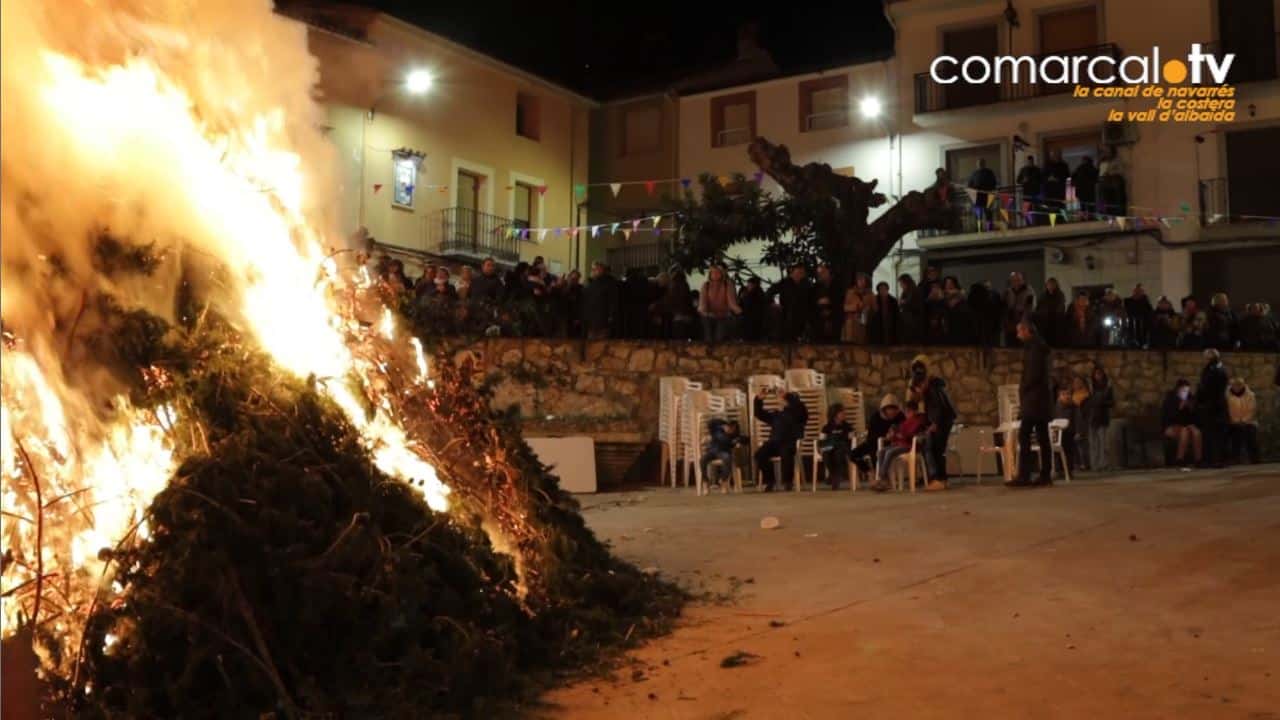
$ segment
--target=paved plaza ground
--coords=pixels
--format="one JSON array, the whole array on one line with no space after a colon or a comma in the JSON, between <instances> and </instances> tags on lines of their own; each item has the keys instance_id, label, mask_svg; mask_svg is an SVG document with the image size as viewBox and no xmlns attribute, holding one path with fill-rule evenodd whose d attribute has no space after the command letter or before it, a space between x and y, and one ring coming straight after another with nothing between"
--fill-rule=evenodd
<instances>
[{"instance_id":1,"label":"paved plaza ground","mask_svg":"<svg viewBox=\"0 0 1280 720\"><path fill-rule=\"evenodd\" d=\"M792 493L699 496L666 490L584 496L584 514L591 526L626 559L661 572L699 596L674 633L635 651L608 679L591 679L548 694L539 716L573 718L1215 718L1280 719L1280 465L1211 471L1140 473L1085 477L1047 489L1010 490L990 482L978 487L967 481L942 494ZM761 530L764 516L778 516L781 528ZM735 653L745 653L739 666L721 667Z\"/></svg>"}]
</instances>

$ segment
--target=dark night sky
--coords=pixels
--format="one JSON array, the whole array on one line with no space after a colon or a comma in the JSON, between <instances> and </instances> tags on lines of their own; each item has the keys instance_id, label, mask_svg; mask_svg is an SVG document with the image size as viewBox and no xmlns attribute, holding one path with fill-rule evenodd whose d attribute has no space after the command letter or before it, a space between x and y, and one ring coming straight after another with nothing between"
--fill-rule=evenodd
<instances>
[{"instance_id":1,"label":"dark night sky","mask_svg":"<svg viewBox=\"0 0 1280 720\"><path fill-rule=\"evenodd\" d=\"M846 0L836 3L798 3L775 0L771 3L705 3L664 0L625 2L515 2L508 0L355 0L426 28L468 46L592 96L604 99L665 88L671 81L691 71L712 68L734 58L738 25L751 21L759 22L761 44L770 51L783 72L789 74L857 59L882 57L892 49L892 31L884 18L880 0Z\"/></svg>"}]
</instances>

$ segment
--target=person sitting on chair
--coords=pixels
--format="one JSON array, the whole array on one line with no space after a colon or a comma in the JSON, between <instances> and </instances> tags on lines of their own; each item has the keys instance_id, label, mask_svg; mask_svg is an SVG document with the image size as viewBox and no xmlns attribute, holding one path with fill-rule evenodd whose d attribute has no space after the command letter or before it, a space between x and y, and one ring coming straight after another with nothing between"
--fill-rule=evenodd
<instances>
[{"instance_id":1,"label":"person sitting on chair","mask_svg":"<svg viewBox=\"0 0 1280 720\"><path fill-rule=\"evenodd\" d=\"M703 475L711 486L719 486L721 477L731 481L734 470L734 449L745 439L740 435L738 423L732 420L724 420L716 418L708 422L709 443L700 461ZM712 462L721 462L722 473L712 477L710 467Z\"/></svg>"},{"instance_id":2,"label":"person sitting on chair","mask_svg":"<svg viewBox=\"0 0 1280 720\"><path fill-rule=\"evenodd\" d=\"M1172 458L1174 464L1185 467L1189 464L1187 454L1189 450L1194 452L1194 462L1199 463L1202 459L1203 451L1201 430L1197 427L1196 400L1191 390L1190 382L1185 379L1178 379L1174 389L1166 395L1162 410L1163 435L1170 441L1176 444L1176 451Z\"/></svg>"},{"instance_id":3,"label":"person sitting on chair","mask_svg":"<svg viewBox=\"0 0 1280 720\"><path fill-rule=\"evenodd\" d=\"M870 474L872 467L871 460L875 457L879 449L879 441L886 436L898 425L903 421L899 400L897 396L891 393L885 395L881 401L879 411L870 416L867 425L868 435L865 440L852 450L850 454L850 459L857 463L862 472Z\"/></svg>"},{"instance_id":4,"label":"person sitting on chair","mask_svg":"<svg viewBox=\"0 0 1280 720\"><path fill-rule=\"evenodd\" d=\"M840 483L848 478L848 465L852 444L853 426L847 421L845 409L842 404L837 403L830 406L828 410L828 421L821 431L822 437L819 444L823 464L826 468L828 478L833 490L839 489Z\"/></svg>"},{"instance_id":5,"label":"person sitting on chair","mask_svg":"<svg viewBox=\"0 0 1280 720\"><path fill-rule=\"evenodd\" d=\"M889 488L889 473L896 458L911 452L913 438L924 433L928 427L928 417L919 411L919 404L915 401L907 401L904 419L885 438L886 444L879 452L877 464L877 483L870 488L878 492L886 492Z\"/></svg>"},{"instance_id":6,"label":"person sitting on chair","mask_svg":"<svg viewBox=\"0 0 1280 720\"><path fill-rule=\"evenodd\" d=\"M757 396L753 408L755 417L770 426L770 439L763 443L755 454L756 464L764 475L765 492L773 492L776 484L772 462L773 458L780 458L784 485L788 489L792 488L797 443L803 436L809 413L797 394L788 392L784 396L784 407L775 411L767 410L764 406L764 395ZM776 388L765 391L775 395L780 391Z\"/></svg>"}]
</instances>

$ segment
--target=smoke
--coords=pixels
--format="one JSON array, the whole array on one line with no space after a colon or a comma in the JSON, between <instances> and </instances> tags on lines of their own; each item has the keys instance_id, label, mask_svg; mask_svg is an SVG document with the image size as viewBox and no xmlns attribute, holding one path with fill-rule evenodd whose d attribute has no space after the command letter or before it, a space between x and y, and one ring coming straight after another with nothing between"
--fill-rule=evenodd
<instances>
[{"instance_id":1,"label":"smoke","mask_svg":"<svg viewBox=\"0 0 1280 720\"><path fill-rule=\"evenodd\" d=\"M219 281L233 286L213 298L220 310L263 336L293 323L324 322L323 301L312 288L333 216L331 149L322 132L323 112L311 96L318 76L317 62L307 52L305 26L273 14L270 0L57 0L4 0L0 5L0 38L5 62L0 66L0 236L0 317L47 373L73 378L78 389L95 402L115 392L100 374L82 371L70 333L91 333L98 318L85 301L102 291L164 317L171 316L180 273L187 281L204 282L215 265L227 271ZM166 259L155 275L110 277L94 268L94 241L103 231L131 243L156 243ZM323 353L317 369L314 358L283 358L285 366L300 372L326 369Z\"/></svg>"}]
</instances>

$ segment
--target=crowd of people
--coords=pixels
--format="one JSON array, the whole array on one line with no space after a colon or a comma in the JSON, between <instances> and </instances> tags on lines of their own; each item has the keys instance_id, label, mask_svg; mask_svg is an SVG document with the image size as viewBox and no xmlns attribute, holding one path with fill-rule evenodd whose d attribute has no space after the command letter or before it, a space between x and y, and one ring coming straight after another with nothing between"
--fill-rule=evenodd
<instances>
[{"instance_id":1,"label":"crowd of people","mask_svg":"<svg viewBox=\"0 0 1280 720\"><path fill-rule=\"evenodd\" d=\"M1062 210L1070 210L1078 220L1127 215L1128 207L1124 164L1114 146L1100 150L1100 161L1096 166L1090 156L1083 156L1073 170L1057 150L1050 151L1048 161L1042 166L1037 164L1034 156L1027 154L1016 178L1016 192L1022 203L1014 208L1014 217L1027 217L1030 225L1050 225L1049 215L1062 216ZM986 164L985 160L979 158L977 167L969 176L966 187L972 192L973 206L979 218L994 220L999 215L988 201L1000 191L996 174Z\"/></svg>"},{"instance_id":2,"label":"crowd of people","mask_svg":"<svg viewBox=\"0 0 1280 720\"><path fill-rule=\"evenodd\" d=\"M408 278L402 261L381 256L374 265L383 286L416 317L444 333L472 332L516 336L763 341L892 345L963 345L1015 347L1017 321L1030 314L1050 347L1252 350L1280 350L1280 326L1268 303L1249 303L1237 313L1224 293L1214 294L1206 308L1194 297L1151 299L1139 283L1123 298L1112 288L1095 297L1083 289L1069 299L1055 278L1049 278L1039 293L1014 271L1000 290L989 281L963 288L958 279L930 266L919 280L905 274L898 278L896 289L860 273L847 288L827 265L819 265L813 278L802 264L790 268L785 277L767 287L754 275L739 288L724 267L714 266L696 291L678 266L652 277L633 269L619 280L604 263L594 263L585 282L577 270L554 276L540 257L504 272L489 258L476 270L464 266L456 279L444 265L427 265L419 279Z\"/></svg>"}]
</instances>

